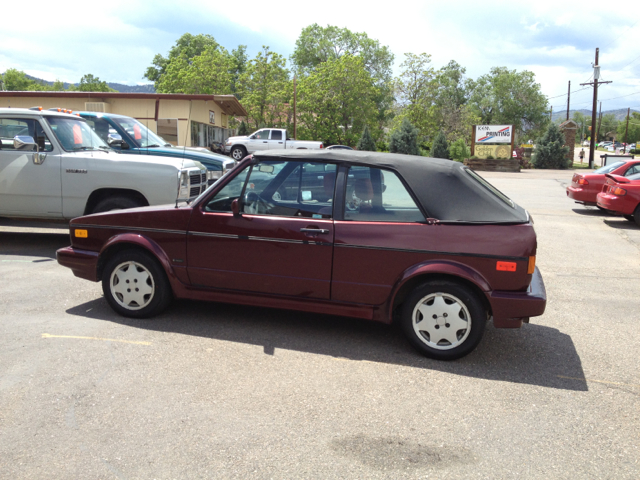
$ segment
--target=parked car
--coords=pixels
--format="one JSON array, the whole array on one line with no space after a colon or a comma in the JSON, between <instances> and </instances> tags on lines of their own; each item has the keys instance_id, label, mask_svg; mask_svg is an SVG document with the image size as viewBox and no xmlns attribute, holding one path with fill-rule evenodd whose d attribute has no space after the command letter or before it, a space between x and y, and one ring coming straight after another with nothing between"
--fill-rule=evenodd
<instances>
[{"instance_id":1,"label":"parked car","mask_svg":"<svg viewBox=\"0 0 640 480\"><path fill-rule=\"evenodd\" d=\"M606 179L605 174L619 175L628 177L640 172L640 160L633 160L630 156L628 161L617 161L611 165L607 165L596 170L592 173L576 173L573 175L571 185L566 187L566 195L577 203L587 206L597 206L597 196L601 191Z\"/></svg>"},{"instance_id":2,"label":"parked car","mask_svg":"<svg viewBox=\"0 0 640 480\"><path fill-rule=\"evenodd\" d=\"M597 203L599 207L617 215L623 215L628 221L634 221L640 227L640 173L626 177L618 175L606 174L606 180L601 192L597 196Z\"/></svg>"},{"instance_id":3,"label":"parked car","mask_svg":"<svg viewBox=\"0 0 640 480\"><path fill-rule=\"evenodd\" d=\"M148 155L156 157L173 157L183 159L188 159L202 163L208 170L208 184L210 185L235 166L235 162L224 155L213 153L208 148L188 147L176 147L167 142L160 136L150 130L143 124L134 118L118 114L95 112L77 112L94 130L102 140L115 150L131 154Z\"/></svg>"},{"instance_id":4,"label":"parked car","mask_svg":"<svg viewBox=\"0 0 640 480\"><path fill-rule=\"evenodd\" d=\"M537 242L532 220L527 212L470 169L457 162L406 155L339 151L260 152L248 157L190 205L147 208L75 218L70 225L72 245L57 251L57 262L72 269L75 276L101 283L109 305L119 314L130 317L149 317L161 313L173 298L198 299L348 316L389 323L397 318L411 343L425 355L439 359L455 359L470 353L480 341L488 318L493 318L494 327L516 328L545 311L546 295L541 274L535 265Z\"/></svg>"},{"instance_id":5,"label":"parked car","mask_svg":"<svg viewBox=\"0 0 640 480\"><path fill-rule=\"evenodd\" d=\"M51 219L69 219L91 213L149 205L174 204L179 200L193 200L207 188L207 170L200 162L169 157L151 157L144 159L139 155L120 154L113 151L89 126L83 118L63 112L45 111L37 107L32 109L0 108L0 216Z\"/></svg>"},{"instance_id":6,"label":"parked car","mask_svg":"<svg viewBox=\"0 0 640 480\"><path fill-rule=\"evenodd\" d=\"M229 154L234 160L238 161L242 159L247 155L258 151L296 149L323 149L323 143L316 141L307 141L295 140L288 138L287 129L264 128L255 132L248 136L239 136L229 137L225 144L225 152Z\"/></svg>"}]
</instances>

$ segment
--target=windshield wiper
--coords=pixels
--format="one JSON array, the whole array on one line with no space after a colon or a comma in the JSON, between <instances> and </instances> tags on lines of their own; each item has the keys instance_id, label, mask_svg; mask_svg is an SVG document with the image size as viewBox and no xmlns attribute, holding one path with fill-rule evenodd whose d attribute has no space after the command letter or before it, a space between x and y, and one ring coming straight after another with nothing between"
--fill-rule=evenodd
<instances>
[{"instance_id":1,"label":"windshield wiper","mask_svg":"<svg viewBox=\"0 0 640 480\"><path fill-rule=\"evenodd\" d=\"M152 144L154 145L148 145L147 148L157 148L161 146L157 144Z\"/></svg>"},{"instance_id":2,"label":"windshield wiper","mask_svg":"<svg viewBox=\"0 0 640 480\"><path fill-rule=\"evenodd\" d=\"M78 147L74 147L73 149L74 151L81 150L96 150L98 149L92 146L80 146Z\"/></svg>"}]
</instances>

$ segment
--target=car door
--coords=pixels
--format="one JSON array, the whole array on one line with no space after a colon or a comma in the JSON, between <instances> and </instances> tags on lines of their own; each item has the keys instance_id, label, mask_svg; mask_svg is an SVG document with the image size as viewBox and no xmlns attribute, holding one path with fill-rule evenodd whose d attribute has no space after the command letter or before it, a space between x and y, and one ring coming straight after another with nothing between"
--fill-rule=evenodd
<instances>
[{"instance_id":1,"label":"car door","mask_svg":"<svg viewBox=\"0 0 640 480\"><path fill-rule=\"evenodd\" d=\"M284 161L273 160L251 165L239 172L223 187L195 208L190 222L188 240L188 271L191 283L198 286L318 299L330 299L334 231L332 211L332 199L313 199L310 190L306 189L304 170L305 165L314 162ZM326 169L327 189L333 194L335 179L335 164ZM238 200L242 212L236 215L231 212L233 200Z\"/></svg>"},{"instance_id":2,"label":"car door","mask_svg":"<svg viewBox=\"0 0 640 480\"><path fill-rule=\"evenodd\" d=\"M58 218L62 217L60 154L54 147L37 119L16 117L0 119L0 214L15 216L47 217ZM15 150L13 140L16 135L31 136L39 145L39 154L34 151L20 150Z\"/></svg>"},{"instance_id":3,"label":"car door","mask_svg":"<svg viewBox=\"0 0 640 480\"><path fill-rule=\"evenodd\" d=\"M284 150L285 146L283 135L283 130L273 129L271 131L270 139L268 145L269 150Z\"/></svg>"},{"instance_id":4,"label":"car door","mask_svg":"<svg viewBox=\"0 0 640 480\"><path fill-rule=\"evenodd\" d=\"M268 150L269 146L269 138L271 129L263 129L256 132L251 136L247 142L247 149L249 152L253 152L261 150Z\"/></svg>"}]
</instances>

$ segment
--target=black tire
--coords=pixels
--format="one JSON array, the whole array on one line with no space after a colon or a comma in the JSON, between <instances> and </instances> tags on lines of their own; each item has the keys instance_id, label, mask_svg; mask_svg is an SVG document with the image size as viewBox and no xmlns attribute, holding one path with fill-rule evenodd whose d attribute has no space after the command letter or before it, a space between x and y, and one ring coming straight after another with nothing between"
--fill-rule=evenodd
<instances>
[{"instance_id":1,"label":"black tire","mask_svg":"<svg viewBox=\"0 0 640 480\"><path fill-rule=\"evenodd\" d=\"M103 271L102 284L104 295L111 307L119 314L126 317L139 318L147 318L158 314L168 307L173 298L173 293L165 272L158 262L152 255L140 250L125 250L116 254L108 260Z\"/></svg>"},{"instance_id":2,"label":"black tire","mask_svg":"<svg viewBox=\"0 0 640 480\"><path fill-rule=\"evenodd\" d=\"M635 221L635 217L632 215L623 215L623 217L627 220L631 222L633 222Z\"/></svg>"},{"instance_id":3,"label":"black tire","mask_svg":"<svg viewBox=\"0 0 640 480\"><path fill-rule=\"evenodd\" d=\"M450 281L434 281L420 285L415 289L403 304L401 319L401 326L404 333L412 345L425 356L440 360L452 360L460 358L468 354L476 348L483 335L487 318L487 313L481 301L471 289L461 284ZM432 337L436 334L446 335L450 339L442 338L432 343ZM426 309L422 313L418 310L421 305ZM424 325L424 329L419 329L418 324Z\"/></svg>"},{"instance_id":4,"label":"black tire","mask_svg":"<svg viewBox=\"0 0 640 480\"><path fill-rule=\"evenodd\" d=\"M245 148L242 146L233 146L230 152L231 159L232 158L237 162L241 160L247 156L247 152Z\"/></svg>"},{"instance_id":5,"label":"black tire","mask_svg":"<svg viewBox=\"0 0 640 480\"><path fill-rule=\"evenodd\" d=\"M636 224L640 227L640 203L636 208L633 215L634 220Z\"/></svg>"},{"instance_id":6,"label":"black tire","mask_svg":"<svg viewBox=\"0 0 640 480\"><path fill-rule=\"evenodd\" d=\"M120 210L139 207L143 205L138 201L130 197L122 196L114 196L112 197L108 197L103 199L96 204L91 213L100 213L115 210Z\"/></svg>"}]
</instances>

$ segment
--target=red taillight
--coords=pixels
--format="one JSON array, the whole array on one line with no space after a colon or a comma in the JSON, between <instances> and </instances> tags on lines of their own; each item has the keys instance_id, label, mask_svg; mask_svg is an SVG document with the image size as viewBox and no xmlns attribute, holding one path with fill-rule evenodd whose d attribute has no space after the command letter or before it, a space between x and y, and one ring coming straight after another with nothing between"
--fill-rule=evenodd
<instances>
[{"instance_id":1,"label":"red taillight","mask_svg":"<svg viewBox=\"0 0 640 480\"><path fill-rule=\"evenodd\" d=\"M323 145L321 142L320 149L323 149Z\"/></svg>"},{"instance_id":2,"label":"red taillight","mask_svg":"<svg viewBox=\"0 0 640 480\"><path fill-rule=\"evenodd\" d=\"M614 187L611 189L611 193L618 196L622 196L626 195L627 191L625 189L618 187Z\"/></svg>"},{"instance_id":3,"label":"red taillight","mask_svg":"<svg viewBox=\"0 0 640 480\"><path fill-rule=\"evenodd\" d=\"M589 185L589 183L587 179L582 177L579 177L578 181L576 182L580 185Z\"/></svg>"}]
</instances>

